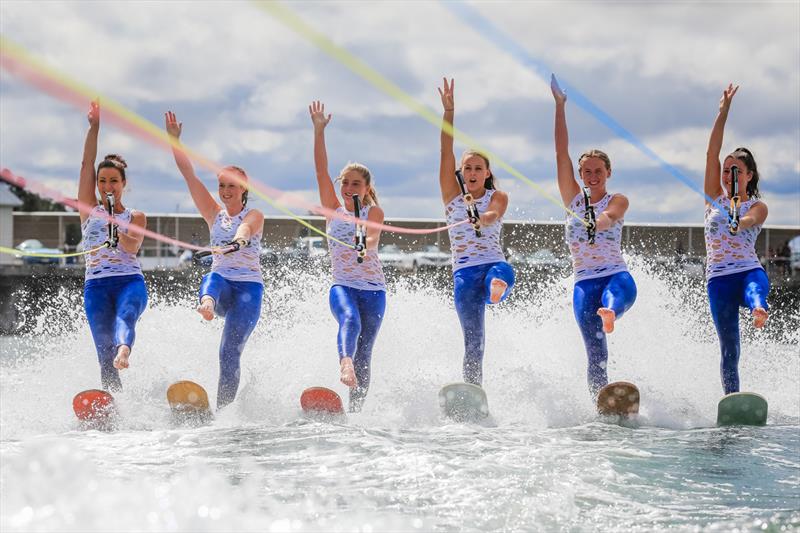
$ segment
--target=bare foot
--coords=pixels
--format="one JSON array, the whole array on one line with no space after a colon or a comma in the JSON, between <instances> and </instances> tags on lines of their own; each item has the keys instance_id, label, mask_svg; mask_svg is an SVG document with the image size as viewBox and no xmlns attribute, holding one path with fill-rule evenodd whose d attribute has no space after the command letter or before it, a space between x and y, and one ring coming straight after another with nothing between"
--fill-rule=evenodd
<instances>
[{"instance_id":1,"label":"bare foot","mask_svg":"<svg viewBox=\"0 0 800 533\"><path fill-rule=\"evenodd\" d=\"M603 323L603 331L606 333L612 333L614 330L614 324L616 316L614 310L607 308L598 308L597 314L600 316Z\"/></svg>"},{"instance_id":2,"label":"bare foot","mask_svg":"<svg viewBox=\"0 0 800 533\"><path fill-rule=\"evenodd\" d=\"M492 280L490 286L490 302L494 304L498 303L501 299L508 285L505 281L496 278Z\"/></svg>"},{"instance_id":3,"label":"bare foot","mask_svg":"<svg viewBox=\"0 0 800 533\"><path fill-rule=\"evenodd\" d=\"M201 304L198 306L197 311L205 320L209 321L214 318L214 310L215 304L214 299L208 296L206 296L201 299Z\"/></svg>"},{"instance_id":4,"label":"bare foot","mask_svg":"<svg viewBox=\"0 0 800 533\"><path fill-rule=\"evenodd\" d=\"M120 345L118 349L117 354L113 362L113 365L117 370L129 368L129 358L131 350L127 345Z\"/></svg>"},{"instance_id":5,"label":"bare foot","mask_svg":"<svg viewBox=\"0 0 800 533\"><path fill-rule=\"evenodd\" d=\"M752 310L753 322L753 326L758 329L763 328L768 318L768 312L764 308L758 307Z\"/></svg>"},{"instance_id":6,"label":"bare foot","mask_svg":"<svg viewBox=\"0 0 800 533\"><path fill-rule=\"evenodd\" d=\"M357 384L352 358L346 357L341 359L340 366L341 371L340 380L342 383L351 388L355 388Z\"/></svg>"}]
</instances>

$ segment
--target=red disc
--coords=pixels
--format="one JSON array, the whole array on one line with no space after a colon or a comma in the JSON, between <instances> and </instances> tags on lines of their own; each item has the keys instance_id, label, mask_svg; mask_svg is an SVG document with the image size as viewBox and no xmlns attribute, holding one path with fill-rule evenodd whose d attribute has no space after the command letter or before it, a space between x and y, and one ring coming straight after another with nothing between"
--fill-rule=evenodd
<instances>
[{"instance_id":1,"label":"red disc","mask_svg":"<svg viewBox=\"0 0 800 533\"><path fill-rule=\"evenodd\" d=\"M77 418L84 421L107 417L113 411L114 401L113 397L106 391L96 389L92 389L78 393L73 400L73 408Z\"/></svg>"},{"instance_id":2,"label":"red disc","mask_svg":"<svg viewBox=\"0 0 800 533\"><path fill-rule=\"evenodd\" d=\"M324 387L312 387L303 391L300 400L301 406L304 411L318 412L322 412L334 414L340 414L344 413L342 401L338 394L332 390Z\"/></svg>"}]
</instances>

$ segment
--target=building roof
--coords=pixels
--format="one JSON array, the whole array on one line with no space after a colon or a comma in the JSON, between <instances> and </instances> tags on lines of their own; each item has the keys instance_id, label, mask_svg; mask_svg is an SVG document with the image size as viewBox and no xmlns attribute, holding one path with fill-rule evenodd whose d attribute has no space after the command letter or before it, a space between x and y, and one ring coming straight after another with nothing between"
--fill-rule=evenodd
<instances>
[{"instance_id":1,"label":"building roof","mask_svg":"<svg viewBox=\"0 0 800 533\"><path fill-rule=\"evenodd\" d=\"M0 183L0 207L14 207L22 205L22 201L15 195L11 191L7 184Z\"/></svg>"}]
</instances>

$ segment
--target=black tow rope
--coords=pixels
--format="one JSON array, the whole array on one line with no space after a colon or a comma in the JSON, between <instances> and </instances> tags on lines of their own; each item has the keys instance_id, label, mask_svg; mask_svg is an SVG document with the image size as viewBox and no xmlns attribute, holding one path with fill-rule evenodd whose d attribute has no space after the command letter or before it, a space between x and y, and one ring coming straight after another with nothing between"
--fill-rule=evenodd
<instances>
[{"instance_id":1,"label":"black tow rope","mask_svg":"<svg viewBox=\"0 0 800 533\"><path fill-rule=\"evenodd\" d=\"M584 187L583 192L585 208L584 219L586 227L589 244L595 244L596 230L596 217L594 207L591 203L591 195L589 187Z\"/></svg>"},{"instance_id":2,"label":"black tow rope","mask_svg":"<svg viewBox=\"0 0 800 533\"><path fill-rule=\"evenodd\" d=\"M464 201L467 207L468 220L473 227L477 237L481 237L480 226L480 216L472 194L468 192L462 174L460 170L456 170L455 175Z\"/></svg>"},{"instance_id":3,"label":"black tow rope","mask_svg":"<svg viewBox=\"0 0 800 533\"><path fill-rule=\"evenodd\" d=\"M197 259L201 259L209 256L215 253L219 253L223 255L231 253L240 250L242 246L239 242L235 241L231 241L226 243L225 243L220 247L216 249L212 250L205 250L196 252L194 255ZM227 250L221 251L225 247L229 248Z\"/></svg>"},{"instance_id":4,"label":"black tow rope","mask_svg":"<svg viewBox=\"0 0 800 533\"><path fill-rule=\"evenodd\" d=\"M354 217L356 218L355 229L355 248L354 248L358 255L357 260L358 263L362 263L366 254L366 237L364 233L363 227L359 224L361 207L360 199L358 195L353 195L354 211Z\"/></svg>"},{"instance_id":5,"label":"black tow rope","mask_svg":"<svg viewBox=\"0 0 800 533\"><path fill-rule=\"evenodd\" d=\"M738 176L739 170L736 165L732 165L730 169L731 175L730 198L729 223L728 226L730 235L737 235L739 228L740 216L739 212L740 204L740 199L738 187Z\"/></svg>"},{"instance_id":6,"label":"black tow rope","mask_svg":"<svg viewBox=\"0 0 800 533\"><path fill-rule=\"evenodd\" d=\"M115 200L112 193L106 193L105 198L105 207L108 214L112 219L109 220L107 225L108 233L107 239L103 244L110 248L116 248L118 244L118 225L113 222L115 204Z\"/></svg>"}]
</instances>

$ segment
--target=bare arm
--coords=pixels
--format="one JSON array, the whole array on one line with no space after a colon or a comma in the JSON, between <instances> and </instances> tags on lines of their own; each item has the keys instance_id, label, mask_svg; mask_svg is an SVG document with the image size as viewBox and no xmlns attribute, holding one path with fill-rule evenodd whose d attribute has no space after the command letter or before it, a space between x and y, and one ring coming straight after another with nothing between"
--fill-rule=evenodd
<instances>
[{"instance_id":1,"label":"bare arm","mask_svg":"<svg viewBox=\"0 0 800 533\"><path fill-rule=\"evenodd\" d=\"M325 128L332 118L330 114L326 117L324 113L324 104L318 101L314 101L309 107L309 111L314 128L314 160L321 205L326 208L335 210L341 206L331 179L328 169L328 161L324 133Z\"/></svg>"},{"instance_id":2,"label":"bare arm","mask_svg":"<svg viewBox=\"0 0 800 533\"><path fill-rule=\"evenodd\" d=\"M97 199L95 193L96 182L95 169L100 120L100 110L98 101L92 101L90 105L89 111L87 116L89 124L89 129L86 135L79 179L78 199L80 203L93 207L97 204ZM88 218L89 214L80 210L80 219L82 224Z\"/></svg>"},{"instance_id":3,"label":"bare arm","mask_svg":"<svg viewBox=\"0 0 800 533\"><path fill-rule=\"evenodd\" d=\"M373 250L378 248L381 233L382 229L369 226L366 231L366 245L368 250ZM384 212L379 206L373 206L369 211L367 219L372 222L383 224L384 220Z\"/></svg>"},{"instance_id":4,"label":"bare arm","mask_svg":"<svg viewBox=\"0 0 800 533\"><path fill-rule=\"evenodd\" d=\"M481 225L488 225L492 224L504 215L507 209L508 203L508 194L499 190L494 192L488 206L486 211L480 214L480 221Z\"/></svg>"},{"instance_id":5,"label":"bare arm","mask_svg":"<svg viewBox=\"0 0 800 533\"><path fill-rule=\"evenodd\" d=\"M551 76L551 88L555 101L555 129L554 133L557 165L557 181L564 206L568 206L580 191L580 186L575 178L573 165L568 150L568 133L565 110L567 96L560 88L554 75Z\"/></svg>"},{"instance_id":6,"label":"bare arm","mask_svg":"<svg viewBox=\"0 0 800 533\"><path fill-rule=\"evenodd\" d=\"M596 219L596 231L602 231L608 229L619 220L624 218L624 216L629 206L629 200L623 195L617 193L610 201L606 208Z\"/></svg>"},{"instance_id":7,"label":"bare arm","mask_svg":"<svg viewBox=\"0 0 800 533\"><path fill-rule=\"evenodd\" d=\"M715 199L723 193L722 187L720 181L721 166L720 161L720 154L722 146L725 126L728 114L733 97L738 90L738 86L734 87L730 83L728 88L724 90L720 100L719 111L711 131L707 153L706 166L704 182L704 191L706 195L713 199Z\"/></svg>"},{"instance_id":8,"label":"bare arm","mask_svg":"<svg viewBox=\"0 0 800 533\"><path fill-rule=\"evenodd\" d=\"M739 229L745 229L757 225L762 224L765 222L768 215L768 209L765 203L759 201L752 206L745 215L740 218L739 225Z\"/></svg>"},{"instance_id":9,"label":"bare arm","mask_svg":"<svg viewBox=\"0 0 800 533\"><path fill-rule=\"evenodd\" d=\"M210 227L212 226L217 214L221 208L220 206L195 174L193 167L189 158L183 150L177 146L173 145L172 149L176 164L186 182L193 200L197 209ZM173 112L170 111L165 114L165 125L167 133L179 144L179 140L182 130L182 123L177 122L177 118Z\"/></svg>"},{"instance_id":10,"label":"bare arm","mask_svg":"<svg viewBox=\"0 0 800 533\"><path fill-rule=\"evenodd\" d=\"M242 222L237 229L233 241L238 243L242 246L246 246L249 242L252 236L256 235L263 230L264 220L264 216L259 210L253 209L245 216Z\"/></svg>"},{"instance_id":11,"label":"bare arm","mask_svg":"<svg viewBox=\"0 0 800 533\"><path fill-rule=\"evenodd\" d=\"M126 232L118 231L119 245L126 253L137 254L142 244L145 234L130 228ZM133 211L131 219L130 226L136 226L140 228L146 228L146 217L144 213L139 211Z\"/></svg>"},{"instance_id":12,"label":"bare arm","mask_svg":"<svg viewBox=\"0 0 800 533\"><path fill-rule=\"evenodd\" d=\"M456 165L456 161L454 153L454 140L452 134L446 130L445 124L449 124L452 127L454 119L454 80L451 79L449 86L446 77L443 80L443 88L438 89L441 97L443 108L443 126L441 131L440 178L440 187L443 203L446 205L461 193L460 189L455 177Z\"/></svg>"}]
</instances>

